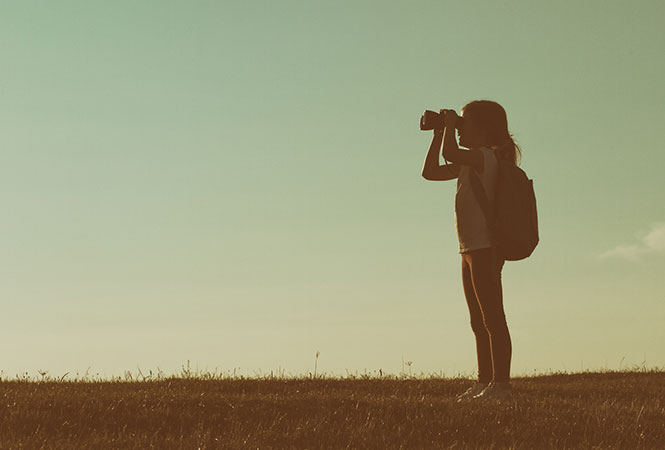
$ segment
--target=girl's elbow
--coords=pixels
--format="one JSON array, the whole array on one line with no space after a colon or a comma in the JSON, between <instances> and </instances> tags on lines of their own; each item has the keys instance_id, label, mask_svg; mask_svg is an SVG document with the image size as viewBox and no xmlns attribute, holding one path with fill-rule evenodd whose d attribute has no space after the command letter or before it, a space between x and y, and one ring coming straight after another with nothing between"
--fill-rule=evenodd
<instances>
[{"instance_id":1,"label":"girl's elbow","mask_svg":"<svg viewBox=\"0 0 665 450\"><path fill-rule=\"evenodd\" d=\"M451 151L451 152L444 153L443 156L446 161L454 163L458 163L459 161L457 157L456 153Z\"/></svg>"}]
</instances>

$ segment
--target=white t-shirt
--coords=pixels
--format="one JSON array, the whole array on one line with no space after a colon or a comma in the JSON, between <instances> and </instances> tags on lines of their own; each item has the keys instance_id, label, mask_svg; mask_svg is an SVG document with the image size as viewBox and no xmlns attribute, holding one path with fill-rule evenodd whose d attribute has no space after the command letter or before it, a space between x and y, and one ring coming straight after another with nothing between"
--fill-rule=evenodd
<instances>
[{"instance_id":1,"label":"white t-shirt","mask_svg":"<svg viewBox=\"0 0 665 450\"><path fill-rule=\"evenodd\" d=\"M483 212L473 192L470 178L472 166L462 164L457 181L457 190L455 198L455 223L459 244L459 253L463 253L493 246ZM486 193L490 206L493 204L498 173L498 162L493 150L486 147L480 147L484 161L483 172L479 176Z\"/></svg>"}]
</instances>

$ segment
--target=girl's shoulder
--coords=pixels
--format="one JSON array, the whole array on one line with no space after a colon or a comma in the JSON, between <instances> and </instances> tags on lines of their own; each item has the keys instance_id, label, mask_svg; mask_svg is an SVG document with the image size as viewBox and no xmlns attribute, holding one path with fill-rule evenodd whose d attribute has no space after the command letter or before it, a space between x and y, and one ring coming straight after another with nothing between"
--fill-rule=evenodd
<instances>
[{"instance_id":1,"label":"girl's shoulder","mask_svg":"<svg viewBox=\"0 0 665 450\"><path fill-rule=\"evenodd\" d=\"M492 165L493 166L498 166L499 162L499 160L501 157L498 151L494 149L487 147L481 147L484 155L484 160L486 159L488 163Z\"/></svg>"},{"instance_id":2,"label":"girl's shoulder","mask_svg":"<svg viewBox=\"0 0 665 450\"><path fill-rule=\"evenodd\" d=\"M474 149L471 151L477 151L480 156L477 165L471 165L479 174L483 174L486 164L490 167L498 163L496 159L497 156L494 151L490 148L482 146Z\"/></svg>"}]
</instances>

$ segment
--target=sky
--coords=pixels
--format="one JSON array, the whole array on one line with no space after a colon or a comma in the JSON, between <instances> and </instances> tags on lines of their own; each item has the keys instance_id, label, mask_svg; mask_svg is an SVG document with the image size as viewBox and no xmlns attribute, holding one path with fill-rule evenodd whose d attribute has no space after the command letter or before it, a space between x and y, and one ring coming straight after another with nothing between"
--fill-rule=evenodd
<instances>
[{"instance_id":1,"label":"sky","mask_svg":"<svg viewBox=\"0 0 665 450\"><path fill-rule=\"evenodd\" d=\"M313 372L344 376L350 373L476 375L475 343L463 292L454 213L455 181L427 181L420 176L432 134L417 127L423 110L456 109L477 98L497 101L506 109L510 131L524 152L521 167L533 181L538 207L540 243L530 258L505 264L503 271L504 306L513 346L511 375L665 366L665 207L665 149L660 144L665 116L664 2L658 1L338 1L38 1L1 1L0 6L0 199L4 213L0 225L0 374L8 379L20 374L120 376L127 371L178 373L188 364L202 372L295 376Z\"/></svg>"}]
</instances>

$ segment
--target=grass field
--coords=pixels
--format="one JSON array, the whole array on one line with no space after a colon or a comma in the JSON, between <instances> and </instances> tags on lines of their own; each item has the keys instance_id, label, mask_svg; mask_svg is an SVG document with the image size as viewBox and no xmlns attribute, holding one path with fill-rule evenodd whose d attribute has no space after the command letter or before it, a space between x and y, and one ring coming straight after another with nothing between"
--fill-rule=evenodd
<instances>
[{"instance_id":1,"label":"grass field","mask_svg":"<svg viewBox=\"0 0 665 450\"><path fill-rule=\"evenodd\" d=\"M345 378L321 376L285 377L268 376L251 378L192 373L188 369L178 376L126 376L126 380L59 380L44 376L42 380L22 378L0 380L0 449L100 449L104 448L125 449L431 449L665 449L665 372L661 369L547 374L527 377L513 377L514 400L506 403L473 400L462 404L455 402L455 397L469 386L473 380L462 378L349 375Z\"/></svg>"}]
</instances>

